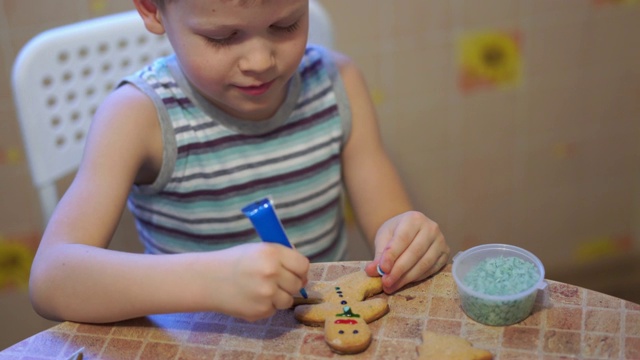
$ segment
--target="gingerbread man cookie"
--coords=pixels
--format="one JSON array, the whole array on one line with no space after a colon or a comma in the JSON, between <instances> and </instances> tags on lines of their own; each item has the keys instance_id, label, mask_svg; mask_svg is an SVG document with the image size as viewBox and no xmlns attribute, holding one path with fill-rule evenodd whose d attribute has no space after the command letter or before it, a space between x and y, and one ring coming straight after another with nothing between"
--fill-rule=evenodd
<instances>
[{"instance_id":1,"label":"gingerbread man cookie","mask_svg":"<svg viewBox=\"0 0 640 360\"><path fill-rule=\"evenodd\" d=\"M475 348L470 342L465 339L458 336L446 334L440 334L430 331L424 331L422 335L423 341L422 345L418 346L417 350L419 355L419 360L493 360L492 353L487 350Z\"/></svg>"},{"instance_id":2,"label":"gingerbread man cookie","mask_svg":"<svg viewBox=\"0 0 640 360\"><path fill-rule=\"evenodd\" d=\"M372 334L368 324L383 316L390 310L386 298L366 299L382 292L382 282L380 277L370 277L363 271L358 271L344 276L329 284L313 285L307 288L308 300L301 297L295 299L295 305L301 304L294 309L294 317L302 323L311 326L324 326L325 332L325 340L333 351L342 354L352 354L364 351L372 341Z\"/></svg>"}]
</instances>

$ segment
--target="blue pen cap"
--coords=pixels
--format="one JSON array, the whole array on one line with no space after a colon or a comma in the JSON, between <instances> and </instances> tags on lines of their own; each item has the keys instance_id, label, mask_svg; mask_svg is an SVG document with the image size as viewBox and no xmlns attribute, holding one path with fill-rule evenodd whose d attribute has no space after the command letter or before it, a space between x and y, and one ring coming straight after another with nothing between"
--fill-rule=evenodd
<instances>
[{"instance_id":1,"label":"blue pen cap","mask_svg":"<svg viewBox=\"0 0 640 360\"><path fill-rule=\"evenodd\" d=\"M291 248L292 247L287 237L283 227L274 209L273 203L270 198L266 198L248 205L241 210L250 220L261 239L266 242L277 243Z\"/></svg>"}]
</instances>

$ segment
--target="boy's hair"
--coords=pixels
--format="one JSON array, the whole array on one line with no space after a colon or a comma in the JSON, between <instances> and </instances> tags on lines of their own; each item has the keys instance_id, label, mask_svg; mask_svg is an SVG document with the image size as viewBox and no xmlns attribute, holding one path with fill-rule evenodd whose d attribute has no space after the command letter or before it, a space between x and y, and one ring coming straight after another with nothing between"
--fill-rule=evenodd
<instances>
[{"instance_id":1,"label":"boy's hair","mask_svg":"<svg viewBox=\"0 0 640 360\"><path fill-rule=\"evenodd\" d=\"M152 0L152 1L160 10L164 10L166 4L172 1L176 1L174 0ZM253 1L247 0L242 0L238 1L238 4L242 6L244 5L248 5L252 3L253 3Z\"/></svg>"},{"instance_id":2,"label":"boy's hair","mask_svg":"<svg viewBox=\"0 0 640 360\"><path fill-rule=\"evenodd\" d=\"M152 0L152 1L158 8L163 9L164 9L165 5L165 1L171 1L169 0Z\"/></svg>"}]
</instances>

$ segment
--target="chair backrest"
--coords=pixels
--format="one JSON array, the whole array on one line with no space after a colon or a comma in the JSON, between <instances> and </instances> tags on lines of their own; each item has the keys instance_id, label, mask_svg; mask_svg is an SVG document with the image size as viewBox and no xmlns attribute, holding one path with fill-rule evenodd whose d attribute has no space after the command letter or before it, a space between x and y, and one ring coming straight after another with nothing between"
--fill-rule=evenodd
<instances>
[{"instance_id":1,"label":"chair backrest","mask_svg":"<svg viewBox=\"0 0 640 360\"><path fill-rule=\"evenodd\" d=\"M309 32L308 43L318 44L328 48L334 48L334 34L333 25L329 14L319 2L315 0L311 0L309 3Z\"/></svg>"},{"instance_id":2,"label":"chair backrest","mask_svg":"<svg viewBox=\"0 0 640 360\"><path fill-rule=\"evenodd\" d=\"M23 47L14 62L12 84L17 113L33 183L38 190L44 224L48 221L59 199L56 187L57 180L75 171L80 163L89 124L98 106L121 78L137 70L157 57L172 53L171 47L165 36L157 36L148 32L136 11L128 11L59 27L43 32L32 39ZM309 41L333 47L333 33L330 18L320 4L313 0L310 3L310 30Z\"/></svg>"}]
</instances>

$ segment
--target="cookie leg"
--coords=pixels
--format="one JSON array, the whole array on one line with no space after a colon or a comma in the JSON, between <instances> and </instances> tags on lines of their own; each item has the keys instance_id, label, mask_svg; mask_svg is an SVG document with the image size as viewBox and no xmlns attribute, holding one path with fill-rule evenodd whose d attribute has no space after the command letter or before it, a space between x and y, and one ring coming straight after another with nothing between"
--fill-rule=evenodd
<instances>
[{"instance_id":1,"label":"cookie leg","mask_svg":"<svg viewBox=\"0 0 640 360\"><path fill-rule=\"evenodd\" d=\"M372 334L370 328L364 319L355 314L351 313L349 307L345 307L344 313L326 317L324 328L325 330L325 340L329 346L334 352L342 354L352 354L359 353L367 349L372 339Z\"/></svg>"}]
</instances>

